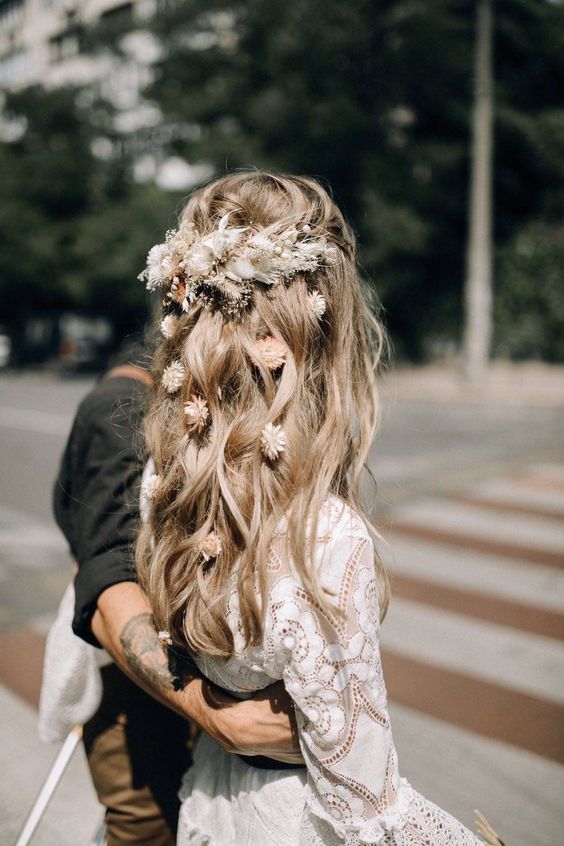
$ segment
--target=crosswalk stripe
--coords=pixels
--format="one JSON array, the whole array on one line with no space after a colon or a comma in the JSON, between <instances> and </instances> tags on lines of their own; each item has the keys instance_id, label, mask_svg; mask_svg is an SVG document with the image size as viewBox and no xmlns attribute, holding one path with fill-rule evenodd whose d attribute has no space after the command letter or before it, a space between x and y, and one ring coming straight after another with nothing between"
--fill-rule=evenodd
<instances>
[{"instance_id":1,"label":"crosswalk stripe","mask_svg":"<svg viewBox=\"0 0 564 846\"><path fill-rule=\"evenodd\" d=\"M463 496L475 501L483 499L503 506L527 509L533 513L537 511L541 514L550 514L551 516L564 518L564 490L550 490L534 489L514 478L494 478L473 485L460 493L449 493L449 498Z\"/></svg>"},{"instance_id":2,"label":"crosswalk stripe","mask_svg":"<svg viewBox=\"0 0 564 846\"><path fill-rule=\"evenodd\" d=\"M449 611L476 619L480 619L539 635L564 641L564 615L518 603L497 598L475 591L452 589L436 583L410 578L397 574L392 577L392 594L403 598Z\"/></svg>"},{"instance_id":3,"label":"crosswalk stripe","mask_svg":"<svg viewBox=\"0 0 564 846\"><path fill-rule=\"evenodd\" d=\"M470 492L466 494L458 494L454 493L449 495L449 500L463 505L479 507L498 512L512 514L520 514L528 516L559 520L564 520L564 511L547 507L514 501L506 501Z\"/></svg>"},{"instance_id":4,"label":"crosswalk stripe","mask_svg":"<svg viewBox=\"0 0 564 846\"><path fill-rule=\"evenodd\" d=\"M550 492L562 492L564 485L563 480L556 475L527 473L526 475L514 477L514 480L519 484L535 490Z\"/></svg>"},{"instance_id":5,"label":"crosswalk stripe","mask_svg":"<svg viewBox=\"0 0 564 846\"><path fill-rule=\"evenodd\" d=\"M484 736L392 701L390 707L393 734L399 756L399 769L417 790L422 788L427 796L435 801L438 797L448 796L448 810L469 827L473 827L471 812L473 808L480 808L501 833L506 843L512 846L553 846L562 842L564 767L554 761L491 737Z\"/></svg>"},{"instance_id":6,"label":"crosswalk stripe","mask_svg":"<svg viewBox=\"0 0 564 846\"><path fill-rule=\"evenodd\" d=\"M415 503L402 507L397 514L397 524L418 527L456 535L471 536L501 544L510 544L535 549L540 552L560 555L564 564L564 523L560 524L550 519L506 515L501 518L487 509L456 504L446 499L424 498ZM391 527L396 528L396 520Z\"/></svg>"},{"instance_id":7,"label":"crosswalk stripe","mask_svg":"<svg viewBox=\"0 0 564 846\"><path fill-rule=\"evenodd\" d=\"M564 614L564 570L538 565L533 566L520 560L505 559L500 556L441 545L433 543L423 543L418 540L392 534L389 538L389 545L378 543L378 551L388 572L419 580L424 580L463 591L467 590Z\"/></svg>"},{"instance_id":8,"label":"crosswalk stripe","mask_svg":"<svg viewBox=\"0 0 564 846\"><path fill-rule=\"evenodd\" d=\"M502 685L517 691L564 705L564 646L558 641L479 620L475 620L397 597L392 601L381 631L382 645L391 651L421 662L457 672L463 672L482 680Z\"/></svg>"},{"instance_id":9,"label":"crosswalk stripe","mask_svg":"<svg viewBox=\"0 0 564 846\"><path fill-rule=\"evenodd\" d=\"M390 700L483 736L497 739L516 747L526 750L564 765L564 709L561 705L452 670L414 659L388 648L383 650L383 666Z\"/></svg>"},{"instance_id":10,"label":"crosswalk stripe","mask_svg":"<svg viewBox=\"0 0 564 846\"><path fill-rule=\"evenodd\" d=\"M543 462L529 465L528 470L529 474L537 477L548 478L560 483L563 490L564 488L564 463L554 461L549 463Z\"/></svg>"},{"instance_id":11,"label":"crosswalk stripe","mask_svg":"<svg viewBox=\"0 0 564 846\"><path fill-rule=\"evenodd\" d=\"M454 552L463 548L465 554L467 550L483 552L532 563L538 563L548 567L564 569L564 553L507 541L500 541L485 537L476 533L467 533L456 530L450 530L415 524L402 517L393 521L393 532L402 535L452 547Z\"/></svg>"},{"instance_id":12,"label":"crosswalk stripe","mask_svg":"<svg viewBox=\"0 0 564 846\"><path fill-rule=\"evenodd\" d=\"M21 628L0 633L0 683L8 688L34 707L38 707L42 670L45 638L30 628Z\"/></svg>"},{"instance_id":13,"label":"crosswalk stripe","mask_svg":"<svg viewBox=\"0 0 564 846\"><path fill-rule=\"evenodd\" d=\"M67 415L33 409L26 409L4 406L0 411L0 427L51 435L67 435L69 431L71 422Z\"/></svg>"}]
</instances>

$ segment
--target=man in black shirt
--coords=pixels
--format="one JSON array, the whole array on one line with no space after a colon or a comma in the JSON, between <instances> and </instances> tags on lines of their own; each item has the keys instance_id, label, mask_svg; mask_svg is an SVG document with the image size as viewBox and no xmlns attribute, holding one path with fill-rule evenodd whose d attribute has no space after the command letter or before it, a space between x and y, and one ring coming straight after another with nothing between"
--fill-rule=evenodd
<instances>
[{"instance_id":1,"label":"man in black shirt","mask_svg":"<svg viewBox=\"0 0 564 846\"><path fill-rule=\"evenodd\" d=\"M180 779L190 763L190 747L196 723L230 751L250 756L266 756L293 764L300 763L288 700L279 684L250 700L239 703L203 679L187 665L181 673L172 670L154 627L148 604L136 581L132 549L139 521L139 491L142 468L140 431L150 380L145 349L138 348L104 376L80 404L66 447L54 493L55 516L78 566L75 581L76 601L73 628L76 634L93 645L105 648L115 662L103 668L104 694L99 710L84 728L84 742L95 787L106 812L108 846L128 843L173 846L175 839Z\"/></svg>"}]
</instances>

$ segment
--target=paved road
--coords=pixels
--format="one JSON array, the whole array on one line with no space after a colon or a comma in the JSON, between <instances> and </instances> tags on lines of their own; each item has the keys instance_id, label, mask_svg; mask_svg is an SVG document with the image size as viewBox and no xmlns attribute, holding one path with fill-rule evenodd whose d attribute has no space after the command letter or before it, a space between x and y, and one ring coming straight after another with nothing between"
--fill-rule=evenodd
<instances>
[{"instance_id":1,"label":"paved road","mask_svg":"<svg viewBox=\"0 0 564 846\"><path fill-rule=\"evenodd\" d=\"M427 795L471 825L473 807L480 807L513 846L558 846L564 821L560 808L564 787L564 574L564 447L560 409L433 399L394 394L393 388L386 388L382 429L370 461L380 484L377 509L384 539L379 549L393 577L393 601L383 628L383 657L402 772ZM43 639L70 571L65 547L50 519L49 489L74 409L90 383L4 377L0 381L0 580L0 697L4 718L0 739L2 770L13 774L0 789L0 800L6 808L0 834L8 844L54 753L35 741L33 707L36 703ZM80 846L94 829L98 813L81 759L77 759L46 819L38 843Z\"/></svg>"}]
</instances>

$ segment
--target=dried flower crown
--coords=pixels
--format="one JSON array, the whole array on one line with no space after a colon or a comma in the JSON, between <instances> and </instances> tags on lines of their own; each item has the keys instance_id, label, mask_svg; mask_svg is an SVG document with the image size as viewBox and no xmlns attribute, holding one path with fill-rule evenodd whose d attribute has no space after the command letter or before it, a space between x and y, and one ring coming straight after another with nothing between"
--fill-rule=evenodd
<instances>
[{"instance_id":1,"label":"dried flower crown","mask_svg":"<svg viewBox=\"0 0 564 846\"><path fill-rule=\"evenodd\" d=\"M313 271L322 265L334 262L337 249L323 236L311 235L311 227L306 224L299 230L293 225L280 234L274 234L273 227L256 232L250 227L229 227L229 213L220 218L217 229L200 237L191 222L183 222L178 230L171 230L166 233L165 241L152 247L147 256L147 265L138 278L146 283L148 291L168 287L167 297L187 311L192 303L198 301L208 306L219 308L225 317L235 317L242 312L250 300L252 291L251 282L257 282L271 287L291 278L297 273ZM164 329L167 334L171 328L167 324Z\"/></svg>"}]
</instances>

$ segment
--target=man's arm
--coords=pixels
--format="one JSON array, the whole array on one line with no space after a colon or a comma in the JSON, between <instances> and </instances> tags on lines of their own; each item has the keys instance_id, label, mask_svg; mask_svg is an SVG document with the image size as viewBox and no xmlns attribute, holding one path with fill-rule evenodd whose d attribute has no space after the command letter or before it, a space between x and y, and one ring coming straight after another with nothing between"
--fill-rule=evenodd
<instances>
[{"instance_id":1,"label":"man's arm","mask_svg":"<svg viewBox=\"0 0 564 846\"><path fill-rule=\"evenodd\" d=\"M152 624L150 609L142 592L136 584L132 548L138 527L138 492L141 470L137 456L136 434L139 430L144 407L145 388L133 379L108 378L98 384L82 403L66 448L60 476L55 489L55 509L58 523L68 540L79 566L75 582L76 603L73 627L76 634L91 643L104 646L125 673L152 696L182 715L195 721L227 750L249 755L264 755L296 763L297 744L294 740L290 720L293 710L282 686L274 686L246 703L233 699L200 677L192 666L169 666L167 654Z\"/></svg>"},{"instance_id":2,"label":"man's arm","mask_svg":"<svg viewBox=\"0 0 564 846\"><path fill-rule=\"evenodd\" d=\"M297 765L303 762L299 751L291 701L280 683L266 689L250 700L238 701L199 675L194 665L177 661L171 667L168 655L155 630L149 605L139 586L132 582L123 582L107 588L98 598L97 609L92 619L92 632L124 672L149 694L181 715L196 722L226 750L243 755L261 755Z\"/></svg>"}]
</instances>

